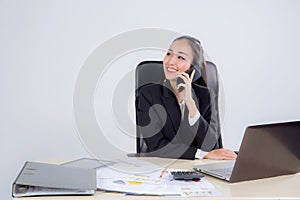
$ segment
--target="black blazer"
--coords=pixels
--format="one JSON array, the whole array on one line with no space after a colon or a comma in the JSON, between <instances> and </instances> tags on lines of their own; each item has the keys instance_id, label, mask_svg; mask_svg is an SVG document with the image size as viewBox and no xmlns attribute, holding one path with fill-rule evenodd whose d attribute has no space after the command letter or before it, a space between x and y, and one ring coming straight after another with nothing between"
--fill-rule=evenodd
<instances>
[{"instance_id":1,"label":"black blazer","mask_svg":"<svg viewBox=\"0 0 300 200\"><path fill-rule=\"evenodd\" d=\"M194 159L196 151L201 148L204 139L208 131L211 118L211 101L209 91L207 88L192 83L193 93L193 98L195 101L201 115L198 121L191 127L188 121L189 112L187 108L185 108L184 116L181 116L182 114L175 95L168 80L161 84L153 84L142 87L138 92L136 100L137 124L139 127L140 134L147 146L147 156L154 156L172 158Z\"/></svg>"}]
</instances>

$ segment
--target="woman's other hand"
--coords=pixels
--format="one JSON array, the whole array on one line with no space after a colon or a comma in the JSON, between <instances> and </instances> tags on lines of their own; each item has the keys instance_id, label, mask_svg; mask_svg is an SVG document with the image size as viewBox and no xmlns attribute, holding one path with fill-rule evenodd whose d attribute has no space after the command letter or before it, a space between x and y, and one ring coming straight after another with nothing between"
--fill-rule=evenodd
<instances>
[{"instance_id":1,"label":"woman's other hand","mask_svg":"<svg viewBox=\"0 0 300 200\"><path fill-rule=\"evenodd\" d=\"M218 149L216 149L209 152L203 157L204 159L221 160L235 160L237 158L237 154L233 151L228 149L222 148Z\"/></svg>"}]
</instances>

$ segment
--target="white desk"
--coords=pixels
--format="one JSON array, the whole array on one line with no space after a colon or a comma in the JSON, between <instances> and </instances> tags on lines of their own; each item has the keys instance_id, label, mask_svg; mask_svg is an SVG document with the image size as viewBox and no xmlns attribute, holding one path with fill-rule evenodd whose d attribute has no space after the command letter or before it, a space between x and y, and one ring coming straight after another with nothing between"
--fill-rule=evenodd
<instances>
[{"instance_id":1,"label":"white desk","mask_svg":"<svg viewBox=\"0 0 300 200\"><path fill-rule=\"evenodd\" d=\"M236 183L231 183L208 176L205 177L224 195L219 197L192 197L190 198L213 199L280 199L300 199L300 173L293 175L288 175L271 178L262 179L253 181L248 181ZM78 199L82 200L103 199L114 199L118 200L123 199L134 199L138 200L149 199L171 199L173 200L177 197L146 196L130 196L119 193L113 193L109 192L97 191L95 195L91 196L66 196L44 197L35 197L19 198L15 198L15 200L20 199L29 200L61 200ZM214 162L218 162L219 161L205 160L196 160L192 161L188 160L175 160L159 158L139 158L147 161L162 166L164 166L171 161L174 161L170 167L170 168L191 169L193 165L198 164L202 164ZM61 162L54 162L59 164Z\"/></svg>"}]
</instances>

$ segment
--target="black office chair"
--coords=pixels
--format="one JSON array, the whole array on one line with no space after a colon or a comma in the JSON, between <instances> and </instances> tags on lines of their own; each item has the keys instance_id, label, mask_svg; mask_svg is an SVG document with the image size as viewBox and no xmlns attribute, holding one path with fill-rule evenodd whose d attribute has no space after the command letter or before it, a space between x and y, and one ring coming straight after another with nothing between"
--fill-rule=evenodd
<instances>
[{"instance_id":1,"label":"black office chair","mask_svg":"<svg viewBox=\"0 0 300 200\"><path fill-rule=\"evenodd\" d=\"M162 61L142 61L137 67L135 73L135 85L136 83L135 100L137 104L138 92L143 86L150 84L157 83L161 83L165 78L163 70L163 66ZM207 78L207 85L201 76L196 82L196 84L207 87L214 93L215 108L217 112L218 130L217 129L219 137L218 141L217 148L221 148L223 147L220 128L218 100L219 96L219 86L217 69L215 64L209 61L206 61L207 69L206 68ZM147 146L142 136L138 126L136 126L136 145L137 157L141 153L147 153ZM136 122L138 117L136 111Z\"/></svg>"}]
</instances>

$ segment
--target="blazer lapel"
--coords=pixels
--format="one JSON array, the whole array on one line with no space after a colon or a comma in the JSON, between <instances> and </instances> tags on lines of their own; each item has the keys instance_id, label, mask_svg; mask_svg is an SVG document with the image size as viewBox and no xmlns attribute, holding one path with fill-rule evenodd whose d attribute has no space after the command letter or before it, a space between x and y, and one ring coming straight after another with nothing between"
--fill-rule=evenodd
<instances>
[{"instance_id":1,"label":"blazer lapel","mask_svg":"<svg viewBox=\"0 0 300 200\"><path fill-rule=\"evenodd\" d=\"M181 112L177 101L175 96L171 90L170 86L167 81L163 84L163 95L161 98L168 115L168 118L170 118L172 123L173 128L175 133L179 127L179 125L181 121Z\"/></svg>"}]
</instances>

